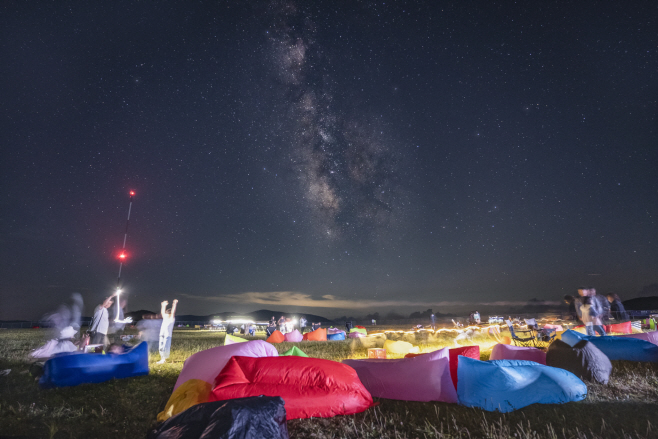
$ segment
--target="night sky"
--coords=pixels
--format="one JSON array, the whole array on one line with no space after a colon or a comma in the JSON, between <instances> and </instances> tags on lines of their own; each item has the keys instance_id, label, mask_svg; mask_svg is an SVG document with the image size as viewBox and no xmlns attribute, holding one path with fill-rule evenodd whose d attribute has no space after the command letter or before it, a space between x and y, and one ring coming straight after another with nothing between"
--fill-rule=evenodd
<instances>
[{"instance_id":1,"label":"night sky","mask_svg":"<svg viewBox=\"0 0 658 439\"><path fill-rule=\"evenodd\" d=\"M0 7L0 185L0 319L38 318L79 291L85 299L86 315L115 288L130 191L135 190L122 279L130 309L157 309L161 300L179 298L181 315L266 309L314 312L329 317L370 312L468 309L495 301L517 306L532 298L556 302L582 284L629 298L658 279L658 141L656 137L658 88L658 14L655 2L387 2L383 1L266 2L6 1Z\"/></svg>"}]
</instances>

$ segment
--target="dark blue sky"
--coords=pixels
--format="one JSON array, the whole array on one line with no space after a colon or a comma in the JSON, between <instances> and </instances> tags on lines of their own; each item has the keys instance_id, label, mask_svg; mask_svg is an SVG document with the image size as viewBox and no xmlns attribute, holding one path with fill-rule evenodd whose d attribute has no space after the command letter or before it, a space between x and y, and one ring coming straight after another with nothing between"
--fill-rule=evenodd
<instances>
[{"instance_id":1,"label":"dark blue sky","mask_svg":"<svg viewBox=\"0 0 658 439\"><path fill-rule=\"evenodd\" d=\"M562 3L426 2L112 2L5 2L0 8L0 138L2 145L0 220L2 319L37 317L79 291L85 299L88 313L115 285L130 190L136 191L127 246L130 258L122 274L131 309L155 309L162 299L180 298L180 312L197 314L262 308L300 310L331 316L352 312L467 309L483 302L509 302L510 306L533 298L555 301L584 283L628 297L658 279L657 215L658 197L656 119L658 93L656 11L655 2Z\"/></svg>"}]
</instances>

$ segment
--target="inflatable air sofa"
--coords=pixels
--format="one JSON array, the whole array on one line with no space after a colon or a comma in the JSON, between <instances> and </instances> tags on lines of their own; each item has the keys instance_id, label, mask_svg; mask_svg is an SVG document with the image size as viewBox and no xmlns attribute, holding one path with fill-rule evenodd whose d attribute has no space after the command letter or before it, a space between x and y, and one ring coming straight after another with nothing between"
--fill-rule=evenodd
<instances>
[{"instance_id":1,"label":"inflatable air sofa","mask_svg":"<svg viewBox=\"0 0 658 439\"><path fill-rule=\"evenodd\" d=\"M148 346L147 342L143 342L121 354L101 354L67 353L57 354L45 363L43 376L39 379L39 385L43 388L63 387L74 386L85 383L98 383L110 380L145 375L149 374L148 357Z\"/></svg>"},{"instance_id":2,"label":"inflatable air sofa","mask_svg":"<svg viewBox=\"0 0 658 439\"><path fill-rule=\"evenodd\" d=\"M366 389L375 397L409 401L432 401L457 402L457 397L450 373L450 360L448 347L433 352L408 358L398 359L381 359L343 360L343 363L354 368Z\"/></svg>"},{"instance_id":3,"label":"inflatable air sofa","mask_svg":"<svg viewBox=\"0 0 658 439\"><path fill-rule=\"evenodd\" d=\"M459 359L458 372L459 378L457 392L460 404L470 407L477 407L489 411L499 411L504 413L516 410L535 403L552 404L583 400L587 393L587 387L581 380L572 373L565 370L542 365L532 361L510 360L478 361L461 355Z\"/></svg>"},{"instance_id":4,"label":"inflatable air sofa","mask_svg":"<svg viewBox=\"0 0 658 439\"><path fill-rule=\"evenodd\" d=\"M213 385L215 379L232 356L267 357L277 357L278 353L275 347L265 341L259 340L255 340L246 342L220 346L195 353L188 358L185 362L174 387L174 390L187 381L193 379L198 379Z\"/></svg>"},{"instance_id":5,"label":"inflatable air sofa","mask_svg":"<svg viewBox=\"0 0 658 439\"><path fill-rule=\"evenodd\" d=\"M622 360L644 362L658 362L658 346L647 341L635 338L612 336L587 336L575 331L570 330L563 332L561 340L573 347L581 340L586 340L592 343L606 355L611 360Z\"/></svg>"},{"instance_id":6,"label":"inflatable air sofa","mask_svg":"<svg viewBox=\"0 0 658 439\"><path fill-rule=\"evenodd\" d=\"M357 374L351 367L334 361L294 356L268 357L257 358L233 356L215 380L215 385L209 397L209 401L218 401L262 395L271 396L281 396L285 402L287 419L318 417L329 417L359 413L367 409L373 405L372 397L361 383Z\"/></svg>"}]
</instances>

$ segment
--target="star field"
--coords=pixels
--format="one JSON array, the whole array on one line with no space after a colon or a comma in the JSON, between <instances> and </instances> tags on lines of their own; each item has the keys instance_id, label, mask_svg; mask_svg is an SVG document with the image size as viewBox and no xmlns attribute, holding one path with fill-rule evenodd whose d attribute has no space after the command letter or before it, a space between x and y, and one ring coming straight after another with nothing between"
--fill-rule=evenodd
<instances>
[{"instance_id":1,"label":"star field","mask_svg":"<svg viewBox=\"0 0 658 439\"><path fill-rule=\"evenodd\" d=\"M181 314L264 308L317 310L330 317L352 307L376 311L377 301L413 311L431 303L556 300L585 283L630 299L645 285L657 282L656 220L658 201L656 114L658 94L656 12L654 3L543 4L400 2L302 2L276 1L139 4L135 2L4 4L0 8L1 101L0 291L5 302L0 319L35 318L54 308L75 291L82 293L88 314L115 286L130 189L136 191L127 244L129 258L122 274L130 309L155 309L161 300L179 297Z\"/></svg>"}]
</instances>

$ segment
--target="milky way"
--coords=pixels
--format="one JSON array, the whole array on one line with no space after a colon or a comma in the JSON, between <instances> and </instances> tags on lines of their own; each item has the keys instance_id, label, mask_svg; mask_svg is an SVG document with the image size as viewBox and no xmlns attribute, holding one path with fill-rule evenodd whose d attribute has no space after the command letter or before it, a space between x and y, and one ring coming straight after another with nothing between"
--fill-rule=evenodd
<instances>
[{"instance_id":1,"label":"milky way","mask_svg":"<svg viewBox=\"0 0 658 439\"><path fill-rule=\"evenodd\" d=\"M316 27L311 14L291 3L273 2L270 8L272 23L268 30L270 47L269 58L273 72L282 90L281 97L290 126L289 149L283 154L288 164L295 173L306 204L311 213L318 234L330 240L353 237L366 233L372 240L384 239L405 216L405 191L400 178L400 159L391 140L383 131L383 122L374 117L345 115L354 112L353 108L336 102L337 86L331 75L333 59L326 55L314 38Z\"/></svg>"}]
</instances>

